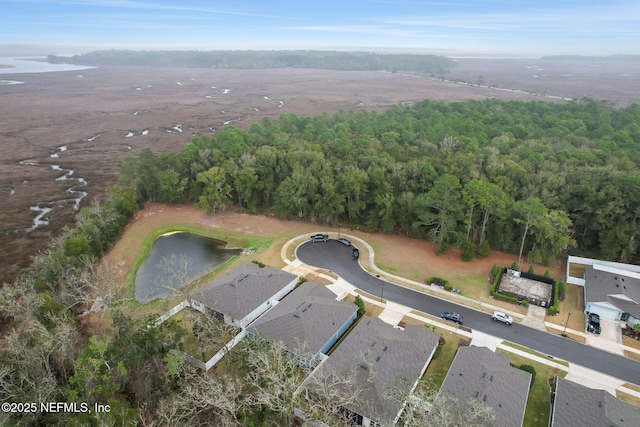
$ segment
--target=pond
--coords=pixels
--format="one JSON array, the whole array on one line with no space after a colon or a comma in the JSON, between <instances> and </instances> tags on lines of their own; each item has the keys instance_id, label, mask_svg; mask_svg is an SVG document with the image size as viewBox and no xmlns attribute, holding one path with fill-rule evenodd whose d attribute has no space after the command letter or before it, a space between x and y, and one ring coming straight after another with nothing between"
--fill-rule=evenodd
<instances>
[{"instance_id":1,"label":"pond","mask_svg":"<svg viewBox=\"0 0 640 427\"><path fill-rule=\"evenodd\" d=\"M135 283L135 297L138 302L147 302L157 298L166 296L215 268L240 253L240 249L223 249L227 242L184 232L165 234L155 240L149 254L137 272Z\"/></svg>"}]
</instances>

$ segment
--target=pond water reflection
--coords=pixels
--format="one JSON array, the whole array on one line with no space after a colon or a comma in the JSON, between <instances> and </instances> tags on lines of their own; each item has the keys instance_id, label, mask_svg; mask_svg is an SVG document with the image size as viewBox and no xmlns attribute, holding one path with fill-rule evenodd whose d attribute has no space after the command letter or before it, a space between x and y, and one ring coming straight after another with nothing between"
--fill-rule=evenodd
<instances>
[{"instance_id":1,"label":"pond water reflection","mask_svg":"<svg viewBox=\"0 0 640 427\"><path fill-rule=\"evenodd\" d=\"M151 251L137 272L135 283L135 298L140 302L145 302L168 295L230 259L240 253L240 249L224 249L226 242L183 232L162 235L154 241Z\"/></svg>"}]
</instances>

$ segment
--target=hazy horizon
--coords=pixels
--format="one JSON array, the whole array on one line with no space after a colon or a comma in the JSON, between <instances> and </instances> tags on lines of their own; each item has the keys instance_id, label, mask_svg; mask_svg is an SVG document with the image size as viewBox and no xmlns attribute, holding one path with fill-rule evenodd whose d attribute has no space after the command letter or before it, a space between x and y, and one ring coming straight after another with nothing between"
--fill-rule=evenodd
<instances>
[{"instance_id":1,"label":"hazy horizon","mask_svg":"<svg viewBox=\"0 0 640 427\"><path fill-rule=\"evenodd\" d=\"M448 55L515 56L533 57L545 55L589 55L640 54L637 42L640 35L640 3L628 0L593 0L554 2L547 0L514 2L502 0L449 2L408 0L355 0L351 2L326 1L321 4L309 4L280 1L268 3L251 0L241 4L226 2L213 6L205 0L161 1L115 0L6 0L0 20L0 55L73 54L102 49L168 50L236 50L257 49L280 50L308 49L313 50L360 50L384 52L429 53Z\"/></svg>"}]
</instances>

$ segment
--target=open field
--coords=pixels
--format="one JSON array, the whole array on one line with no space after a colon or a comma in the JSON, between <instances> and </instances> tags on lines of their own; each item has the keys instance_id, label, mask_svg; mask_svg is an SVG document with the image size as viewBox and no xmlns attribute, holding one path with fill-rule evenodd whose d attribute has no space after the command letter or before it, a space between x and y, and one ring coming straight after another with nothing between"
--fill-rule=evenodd
<instances>
[{"instance_id":1,"label":"open field","mask_svg":"<svg viewBox=\"0 0 640 427\"><path fill-rule=\"evenodd\" d=\"M544 62L529 60L482 60L458 59L458 66L442 77L476 83L481 75L485 84L514 90L501 90L397 73L293 69L237 70L118 67L77 71L28 74L6 74L6 78L24 84L0 85L0 124L0 194L4 195L0 212L0 281L11 280L20 268L29 264L31 256L66 225L72 224L75 209L101 197L106 187L114 184L123 158L150 147L156 153L184 148L194 136L212 135L215 130L231 125L244 128L265 118L275 119L283 114L311 115L361 109L382 111L390 106L427 99L455 101L493 97L509 100L540 100L560 102L562 97L590 96L626 105L640 100L639 64L635 63L610 63L600 66L579 61L575 63ZM40 212L31 208L52 209L41 217L36 229L34 221ZM525 92L545 92L558 98L536 96ZM545 74L529 67L536 64L549 72ZM545 82L539 88L530 82Z\"/></svg>"}]
</instances>

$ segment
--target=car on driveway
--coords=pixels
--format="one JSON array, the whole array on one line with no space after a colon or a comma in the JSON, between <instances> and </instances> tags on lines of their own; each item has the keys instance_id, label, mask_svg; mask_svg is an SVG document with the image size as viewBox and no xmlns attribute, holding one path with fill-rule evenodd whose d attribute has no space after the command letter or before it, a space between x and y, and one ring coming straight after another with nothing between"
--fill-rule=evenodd
<instances>
[{"instance_id":1,"label":"car on driveway","mask_svg":"<svg viewBox=\"0 0 640 427\"><path fill-rule=\"evenodd\" d=\"M587 331L596 334L600 334L601 332L601 327L599 314L591 313L588 316Z\"/></svg>"},{"instance_id":2,"label":"car on driveway","mask_svg":"<svg viewBox=\"0 0 640 427\"><path fill-rule=\"evenodd\" d=\"M344 244L346 246L351 246L351 242L347 239L345 238L339 238L336 240L340 243Z\"/></svg>"},{"instance_id":3,"label":"car on driveway","mask_svg":"<svg viewBox=\"0 0 640 427\"><path fill-rule=\"evenodd\" d=\"M492 319L495 321L500 321L508 325L512 325L513 321L512 317L505 313L500 311L494 311L492 315Z\"/></svg>"},{"instance_id":4,"label":"car on driveway","mask_svg":"<svg viewBox=\"0 0 640 427\"><path fill-rule=\"evenodd\" d=\"M440 317L445 320L451 321L457 323L461 325L463 322L463 316L457 313L453 312L446 311L441 313Z\"/></svg>"},{"instance_id":5,"label":"car on driveway","mask_svg":"<svg viewBox=\"0 0 640 427\"><path fill-rule=\"evenodd\" d=\"M314 242L326 242L329 238L330 237L326 234L314 234L310 236L311 241Z\"/></svg>"}]
</instances>

